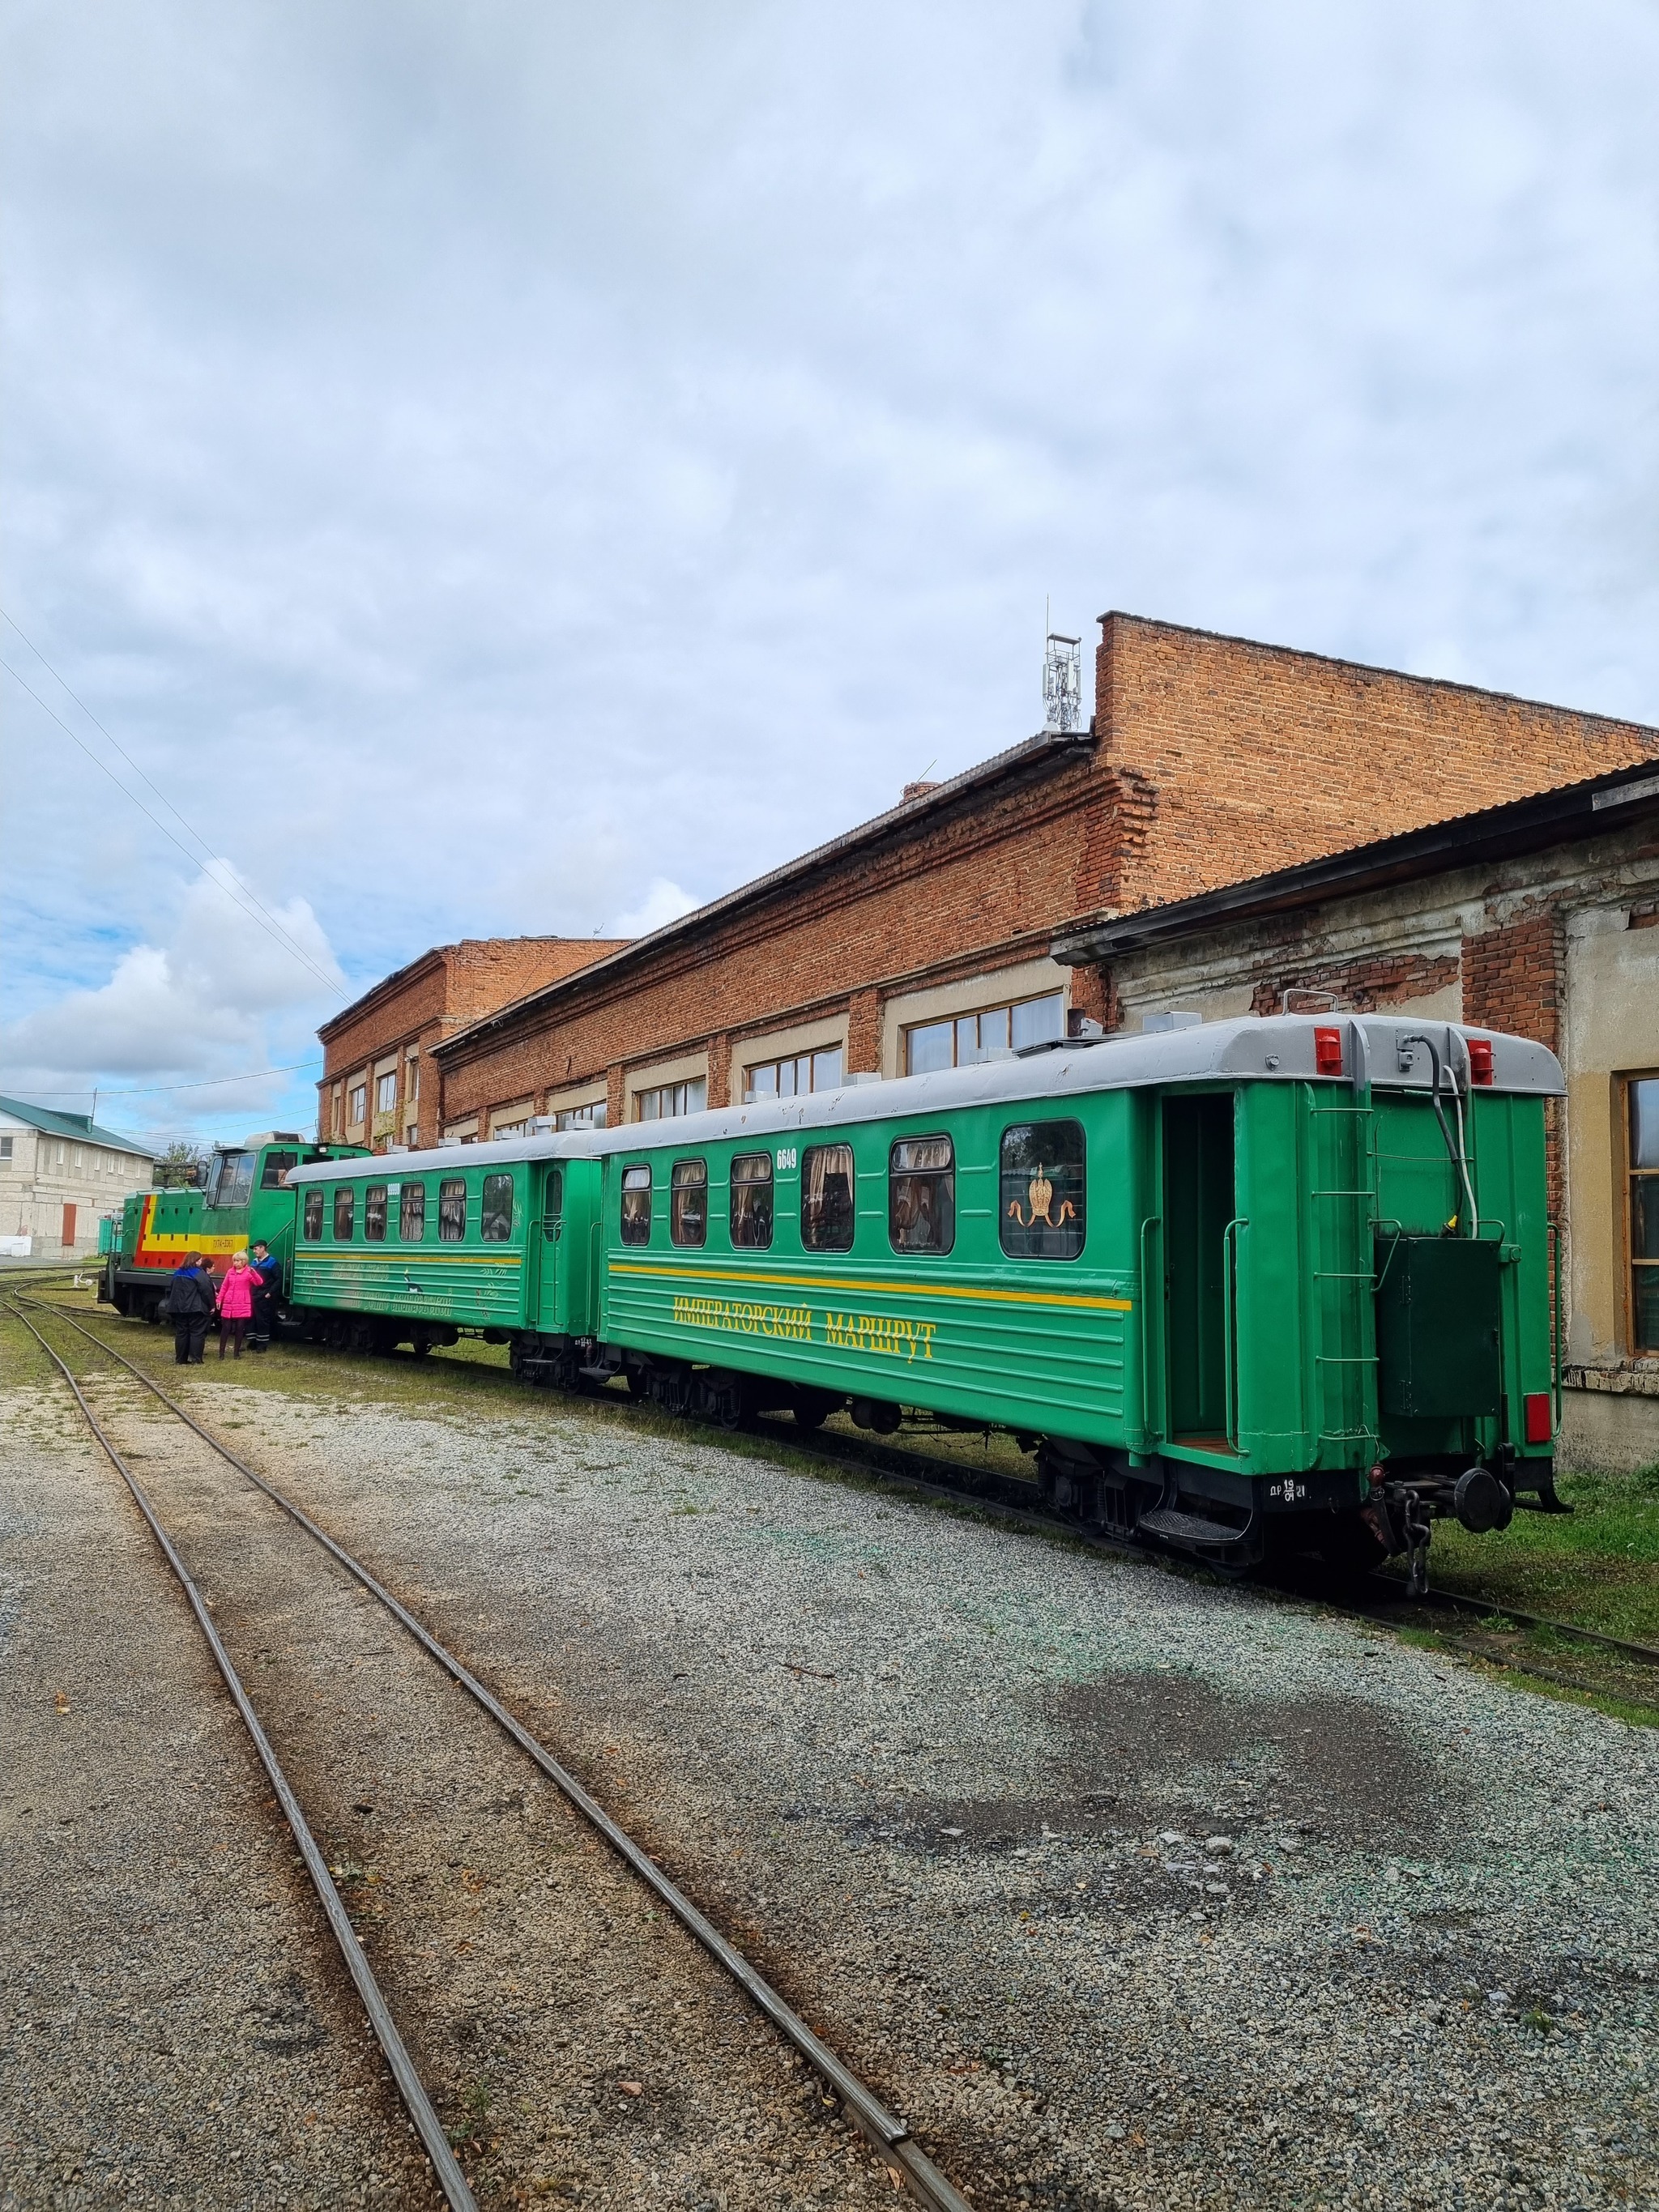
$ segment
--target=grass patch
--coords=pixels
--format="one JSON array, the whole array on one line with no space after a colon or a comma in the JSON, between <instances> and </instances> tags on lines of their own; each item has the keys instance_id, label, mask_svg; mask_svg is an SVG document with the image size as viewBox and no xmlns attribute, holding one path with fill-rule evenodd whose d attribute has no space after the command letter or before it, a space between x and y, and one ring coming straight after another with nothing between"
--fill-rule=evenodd
<instances>
[{"instance_id":1,"label":"grass patch","mask_svg":"<svg viewBox=\"0 0 1659 2212\"><path fill-rule=\"evenodd\" d=\"M1577 1623L1604 1633L1659 1647L1659 1464L1630 1475L1589 1473L1562 1476L1558 1486L1561 1498L1573 1508L1571 1517L1517 1512L1506 1532L1475 1537L1450 1520L1437 1524L1431 1555L1431 1578L1443 1589L1479 1599L1498 1611L1506 1606Z\"/></svg>"}]
</instances>

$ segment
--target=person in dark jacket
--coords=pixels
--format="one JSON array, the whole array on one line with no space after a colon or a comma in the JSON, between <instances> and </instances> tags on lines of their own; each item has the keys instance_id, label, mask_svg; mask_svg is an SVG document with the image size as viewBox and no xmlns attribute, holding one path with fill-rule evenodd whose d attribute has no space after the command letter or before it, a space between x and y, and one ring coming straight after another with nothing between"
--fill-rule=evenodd
<instances>
[{"instance_id":1,"label":"person in dark jacket","mask_svg":"<svg viewBox=\"0 0 1659 2212\"><path fill-rule=\"evenodd\" d=\"M268 1348L274 1328L280 1265L264 1240L256 1240L252 1249L251 1267L255 1279L252 1287L252 1315L248 1336L248 1346L251 1352L261 1352Z\"/></svg>"},{"instance_id":2,"label":"person in dark jacket","mask_svg":"<svg viewBox=\"0 0 1659 2212\"><path fill-rule=\"evenodd\" d=\"M187 1253L183 1265L173 1276L162 1310L174 1325L176 1364L203 1364L205 1336L216 1308L216 1294L211 1273L198 1253Z\"/></svg>"}]
</instances>

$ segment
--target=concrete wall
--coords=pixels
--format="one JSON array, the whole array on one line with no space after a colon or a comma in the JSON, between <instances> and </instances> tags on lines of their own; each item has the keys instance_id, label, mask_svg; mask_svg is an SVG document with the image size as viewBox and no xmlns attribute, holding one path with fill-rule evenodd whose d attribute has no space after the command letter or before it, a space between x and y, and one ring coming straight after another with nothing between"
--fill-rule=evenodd
<instances>
[{"instance_id":1,"label":"concrete wall","mask_svg":"<svg viewBox=\"0 0 1659 2212\"><path fill-rule=\"evenodd\" d=\"M11 1158L0 1158L0 1235L30 1237L33 1258L87 1257L97 1251L99 1218L118 1212L129 1194L150 1188L153 1167L149 1158L68 1137L58 1139L0 1115L0 1136L12 1139ZM67 1245L63 1236L64 1205L76 1206L75 1240Z\"/></svg>"}]
</instances>

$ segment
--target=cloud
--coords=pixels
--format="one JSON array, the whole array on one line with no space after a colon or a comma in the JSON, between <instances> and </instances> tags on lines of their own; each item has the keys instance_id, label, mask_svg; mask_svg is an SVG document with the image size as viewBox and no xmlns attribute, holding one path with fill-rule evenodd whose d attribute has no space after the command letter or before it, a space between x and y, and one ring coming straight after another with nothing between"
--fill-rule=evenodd
<instances>
[{"instance_id":1,"label":"cloud","mask_svg":"<svg viewBox=\"0 0 1659 2212\"><path fill-rule=\"evenodd\" d=\"M652 881L640 905L617 918L604 933L608 936L631 938L646 935L693 910L699 902L674 883L659 876Z\"/></svg>"}]
</instances>

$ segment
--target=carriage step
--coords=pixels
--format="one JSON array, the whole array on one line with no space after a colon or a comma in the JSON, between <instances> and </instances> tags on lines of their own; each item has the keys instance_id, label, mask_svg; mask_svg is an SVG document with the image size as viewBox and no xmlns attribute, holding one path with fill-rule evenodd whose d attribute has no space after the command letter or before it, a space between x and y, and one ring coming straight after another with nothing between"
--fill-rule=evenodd
<instances>
[{"instance_id":1,"label":"carriage step","mask_svg":"<svg viewBox=\"0 0 1659 2212\"><path fill-rule=\"evenodd\" d=\"M1243 1528L1220 1522L1178 1508L1159 1505L1140 1515L1136 1532L1151 1534L1173 1541L1212 1545L1235 1542L1247 1533Z\"/></svg>"}]
</instances>

